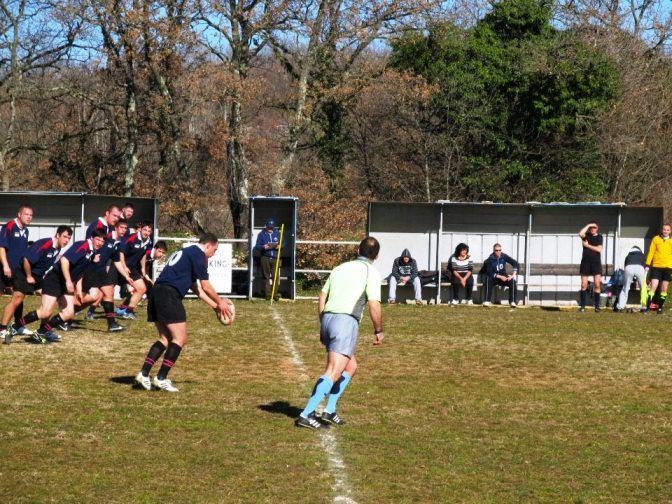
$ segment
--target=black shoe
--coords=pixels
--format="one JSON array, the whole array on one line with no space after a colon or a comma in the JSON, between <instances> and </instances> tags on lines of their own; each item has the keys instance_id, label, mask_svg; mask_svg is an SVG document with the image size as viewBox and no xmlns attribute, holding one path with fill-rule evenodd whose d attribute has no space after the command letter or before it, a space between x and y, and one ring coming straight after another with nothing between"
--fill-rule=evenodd
<instances>
[{"instance_id":1,"label":"black shoe","mask_svg":"<svg viewBox=\"0 0 672 504\"><path fill-rule=\"evenodd\" d=\"M326 427L317 420L314 413L312 413L307 417L300 416L296 419L295 424L296 427L302 427L316 430Z\"/></svg>"},{"instance_id":2,"label":"black shoe","mask_svg":"<svg viewBox=\"0 0 672 504\"><path fill-rule=\"evenodd\" d=\"M67 321L62 322L64 323L59 324L58 328L59 327L62 330L67 332L68 331L72 329L72 323Z\"/></svg>"},{"instance_id":3,"label":"black shoe","mask_svg":"<svg viewBox=\"0 0 672 504\"><path fill-rule=\"evenodd\" d=\"M585 307L581 307L579 310L580 313L584 313L585 311Z\"/></svg>"},{"instance_id":4,"label":"black shoe","mask_svg":"<svg viewBox=\"0 0 672 504\"><path fill-rule=\"evenodd\" d=\"M595 313L599 313L601 312L601 308L597 307L595 309Z\"/></svg>"},{"instance_id":5,"label":"black shoe","mask_svg":"<svg viewBox=\"0 0 672 504\"><path fill-rule=\"evenodd\" d=\"M334 413L323 412L321 416L321 421L328 424L341 426L346 424L346 422L340 418L338 414L334 412Z\"/></svg>"},{"instance_id":6,"label":"black shoe","mask_svg":"<svg viewBox=\"0 0 672 504\"><path fill-rule=\"evenodd\" d=\"M126 328L115 322L108 324L108 332L117 332L122 331Z\"/></svg>"},{"instance_id":7,"label":"black shoe","mask_svg":"<svg viewBox=\"0 0 672 504\"><path fill-rule=\"evenodd\" d=\"M660 315L664 313L663 309L662 308L658 308L657 313L658 314Z\"/></svg>"}]
</instances>

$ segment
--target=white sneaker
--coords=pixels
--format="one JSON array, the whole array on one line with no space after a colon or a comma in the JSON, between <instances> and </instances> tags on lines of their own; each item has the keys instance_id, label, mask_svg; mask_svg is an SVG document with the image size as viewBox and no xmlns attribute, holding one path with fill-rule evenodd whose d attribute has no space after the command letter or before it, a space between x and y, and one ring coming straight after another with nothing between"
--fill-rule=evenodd
<instances>
[{"instance_id":1,"label":"white sneaker","mask_svg":"<svg viewBox=\"0 0 672 504\"><path fill-rule=\"evenodd\" d=\"M469 305L473 305L473 300L470 299L466 301L466 304Z\"/></svg>"},{"instance_id":2,"label":"white sneaker","mask_svg":"<svg viewBox=\"0 0 672 504\"><path fill-rule=\"evenodd\" d=\"M512 308L516 308L517 307L517 303L512 301L511 303L510 301L510 305Z\"/></svg>"},{"instance_id":3,"label":"white sneaker","mask_svg":"<svg viewBox=\"0 0 672 504\"><path fill-rule=\"evenodd\" d=\"M164 390L168 392L178 392L178 389L173 386L171 380L167 378L159 381L158 377L153 377L152 383L157 389Z\"/></svg>"},{"instance_id":4,"label":"white sneaker","mask_svg":"<svg viewBox=\"0 0 672 504\"><path fill-rule=\"evenodd\" d=\"M458 305L459 303L459 301L454 299L453 299L450 304L453 305Z\"/></svg>"},{"instance_id":5,"label":"white sneaker","mask_svg":"<svg viewBox=\"0 0 672 504\"><path fill-rule=\"evenodd\" d=\"M151 380L149 376L144 376L141 371L136 375L135 380L135 382L139 385L146 390L151 390Z\"/></svg>"},{"instance_id":6,"label":"white sneaker","mask_svg":"<svg viewBox=\"0 0 672 504\"><path fill-rule=\"evenodd\" d=\"M16 333L21 336L30 336L34 334L34 331L24 326L22 326L17 329Z\"/></svg>"},{"instance_id":7,"label":"white sneaker","mask_svg":"<svg viewBox=\"0 0 672 504\"><path fill-rule=\"evenodd\" d=\"M490 301L486 301L482 303L482 306L486 307L490 307L492 303Z\"/></svg>"}]
</instances>

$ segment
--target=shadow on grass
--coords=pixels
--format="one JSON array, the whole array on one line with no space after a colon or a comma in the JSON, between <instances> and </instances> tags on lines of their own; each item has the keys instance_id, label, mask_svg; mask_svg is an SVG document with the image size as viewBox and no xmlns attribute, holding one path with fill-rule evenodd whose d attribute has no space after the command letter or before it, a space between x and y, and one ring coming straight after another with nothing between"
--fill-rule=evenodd
<instances>
[{"instance_id":1,"label":"shadow on grass","mask_svg":"<svg viewBox=\"0 0 672 504\"><path fill-rule=\"evenodd\" d=\"M275 414L283 414L288 417L295 418L301 413L302 409L292 405L285 401L276 401L266 404L260 405L259 408L263 411Z\"/></svg>"},{"instance_id":2,"label":"shadow on grass","mask_svg":"<svg viewBox=\"0 0 672 504\"><path fill-rule=\"evenodd\" d=\"M114 383L128 385L134 385L135 383L135 376L115 376L117 377L112 377L111 376L110 381Z\"/></svg>"}]
</instances>

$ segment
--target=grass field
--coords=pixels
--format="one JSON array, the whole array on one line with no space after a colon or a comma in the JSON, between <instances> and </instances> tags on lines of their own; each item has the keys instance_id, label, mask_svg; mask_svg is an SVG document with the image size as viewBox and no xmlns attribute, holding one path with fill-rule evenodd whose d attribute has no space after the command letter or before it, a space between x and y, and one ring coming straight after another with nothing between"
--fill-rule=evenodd
<instances>
[{"instance_id":1,"label":"grass field","mask_svg":"<svg viewBox=\"0 0 672 504\"><path fill-rule=\"evenodd\" d=\"M398 502L587 502L672 502L672 335L669 316L551 312L532 308L513 311L498 308L385 306L386 339L382 347L373 347L370 321L364 320L358 351L360 368L338 409L349 425L331 430L345 467L338 472L347 479L351 499L359 503ZM319 433L292 426L324 364L313 303L237 302L237 322L231 329L220 326L201 302L189 301L190 342L171 374L179 394L139 391L130 386L154 337L153 326L142 321L127 323L130 331L108 335L102 319L65 335L63 342L47 346L17 342L0 347L0 502L103 502L107 503L212 502L333 502L340 496ZM274 315L283 322L310 376L302 376L287 347L286 336Z\"/></svg>"}]
</instances>

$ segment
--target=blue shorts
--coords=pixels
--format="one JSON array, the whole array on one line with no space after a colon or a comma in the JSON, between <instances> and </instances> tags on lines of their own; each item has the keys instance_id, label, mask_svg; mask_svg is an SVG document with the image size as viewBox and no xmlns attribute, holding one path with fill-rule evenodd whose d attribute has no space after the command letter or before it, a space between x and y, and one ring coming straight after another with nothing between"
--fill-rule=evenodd
<instances>
[{"instance_id":1,"label":"blue shorts","mask_svg":"<svg viewBox=\"0 0 672 504\"><path fill-rule=\"evenodd\" d=\"M323 313L321 321L320 335L321 341L329 352L334 352L345 355L349 357L353 357L358 337L359 321L350 315L345 314L327 313Z\"/></svg>"}]
</instances>

